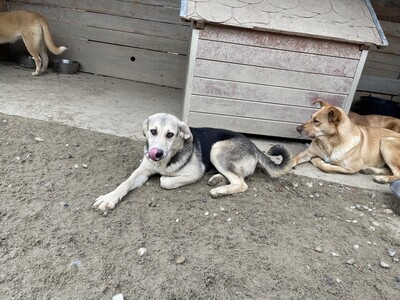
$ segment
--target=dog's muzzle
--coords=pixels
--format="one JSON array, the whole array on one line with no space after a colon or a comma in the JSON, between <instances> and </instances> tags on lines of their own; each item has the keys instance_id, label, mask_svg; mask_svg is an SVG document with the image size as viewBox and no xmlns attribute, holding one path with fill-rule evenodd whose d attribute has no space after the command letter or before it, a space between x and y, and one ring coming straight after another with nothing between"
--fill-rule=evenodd
<instances>
[{"instance_id":1,"label":"dog's muzzle","mask_svg":"<svg viewBox=\"0 0 400 300\"><path fill-rule=\"evenodd\" d=\"M159 149L155 147L149 150L148 155L149 158L154 161L158 161L163 158L164 152L162 149Z\"/></svg>"}]
</instances>

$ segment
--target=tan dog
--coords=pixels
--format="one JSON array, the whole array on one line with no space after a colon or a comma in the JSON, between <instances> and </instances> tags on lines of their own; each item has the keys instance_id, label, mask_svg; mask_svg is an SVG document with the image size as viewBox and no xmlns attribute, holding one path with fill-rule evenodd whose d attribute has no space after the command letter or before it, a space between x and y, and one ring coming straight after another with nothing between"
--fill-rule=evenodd
<instances>
[{"instance_id":1,"label":"tan dog","mask_svg":"<svg viewBox=\"0 0 400 300\"><path fill-rule=\"evenodd\" d=\"M22 38L28 51L35 60L36 68L32 75L39 75L45 72L49 63L46 46L54 54L58 55L64 52L67 48L63 46L59 47L56 47L50 34L47 21L44 17L36 13L24 11L15 11L11 12L0 12L0 44L7 43L13 43Z\"/></svg>"},{"instance_id":2,"label":"tan dog","mask_svg":"<svg viewBox=\"0 0 400 300\"><path fill-rule=\"evenodd\" d=\"M356 113L352 112L349 112L348 116L353 123L359 125L364 126L379 127L384 128L395 131L400 133L400 120L394 117L374 114L368 115L360 115Z\"/></svg>"},{"instance_id":3,"label":"tan dog","mask_svg":"<svg viewBox=\"0 0 400 300\"><path fill-rule=\"evenodd\" d=\"M367 174L374 174L374 181L381 183L385 183L392 182L400 178L400 134L384 128L358 126L351 122L349 118L342 109L332 106L323 100L318 100L314 103L320 103L321 109L314 113L311 119L304 124L297 127L297 131L303 136L307 136L313 139L311 144L308 149L302 152L293 159L293 166L309 161L315 166L324 172L333 173L342 173L351 174L359 172ZM386 165L390 169L383 167Z\"/></svg>"}]
</instances>

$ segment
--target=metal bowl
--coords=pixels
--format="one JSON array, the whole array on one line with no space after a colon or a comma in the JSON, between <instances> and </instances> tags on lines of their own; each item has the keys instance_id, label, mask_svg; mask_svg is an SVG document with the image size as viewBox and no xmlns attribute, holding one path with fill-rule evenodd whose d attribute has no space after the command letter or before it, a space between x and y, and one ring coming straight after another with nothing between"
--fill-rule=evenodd
<instances>
[{"instance_id":1,"label":"metal bowl","mask_svg":"<svg viewBox=\"0 0 400 300\"><path fill-rule=\"evenodd\" d=\"M78 72L79 62L66 59L60 59L62 60L57 60L53 61L53 70L58 73L67 74L74 74Z\"/></svg>"},{"instance_id":2,"label":"metal bowl","mask_svg":"<svg viewBox=\"0 0 400 300\"><path fill-rule=\"evenodd\" d=\"M26 68L35 69L36 67L35 61L33 57L29 55L21 55L18 57L19 65Z\"/></svg>"}]
</instances>

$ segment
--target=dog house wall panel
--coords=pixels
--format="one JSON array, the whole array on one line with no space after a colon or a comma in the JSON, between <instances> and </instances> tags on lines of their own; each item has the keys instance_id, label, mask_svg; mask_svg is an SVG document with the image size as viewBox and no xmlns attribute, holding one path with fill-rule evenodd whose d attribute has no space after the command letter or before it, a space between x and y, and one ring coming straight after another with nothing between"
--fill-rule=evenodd
<instances>
[{"instance_id":1,"label":"dog house wall panel","mask_svg":"<svg viewBox=\"0 0 400 300\"><path fill-rule=\"evenodd\" d=\"M62 1L52 0L21 0L9 2L9 10L28 10L37 12L45 16L49 22L50 29L57 45L67 45L69 49L61 57L79 61L81 65L80 71L151 83L179 88L183 88L184 84L188 43L190 32L189 24L181 22L179 15L179 0L150 0L134 1L100 0L96 1L86 0L77 1L69 0Z\"/></svg>"},{"instance_id":2,"label":"dog house wall panel","mask_svg":"<svg viewBox=\"0 0 400 300\"><path fill-rule=\"evenodd\" d=\"M299 136L295 130L296 125L309 118L316 109L311 103L319 98L323 98L336 105L348 110L355 90L355 77L359 76L362 53L357 45L339 42L238 28L206 24L203 30L198 31L198 38L195 42L196 49L191 48L191 56L195 53L195 58L190 62L193 70L187 73L193 76L188 80L185 98L184 119L192 126L214 126L238 130L245 133L282 136L294 138Z\"/></svg>"}]
</instances>

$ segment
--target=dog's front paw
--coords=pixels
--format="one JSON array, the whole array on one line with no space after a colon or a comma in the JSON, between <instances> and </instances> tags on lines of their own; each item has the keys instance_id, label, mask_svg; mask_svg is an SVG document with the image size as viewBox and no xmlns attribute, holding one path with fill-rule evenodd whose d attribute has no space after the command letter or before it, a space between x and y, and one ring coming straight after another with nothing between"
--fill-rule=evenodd
<instances>
[{"instance_id":1,"label":"dog's front paw","mask_svg":"<svg viewBox=\"0 0 400 300\"><path fill-rule=\"evenodd\" d=\"M116 196L114 192L110 192L110 193L101 196L96 199L93 205L93 207L101 210L104 211L108 209L114 209L115 206L119 201L120 200L118 196Z\"/></svg>"}]
</instances>

